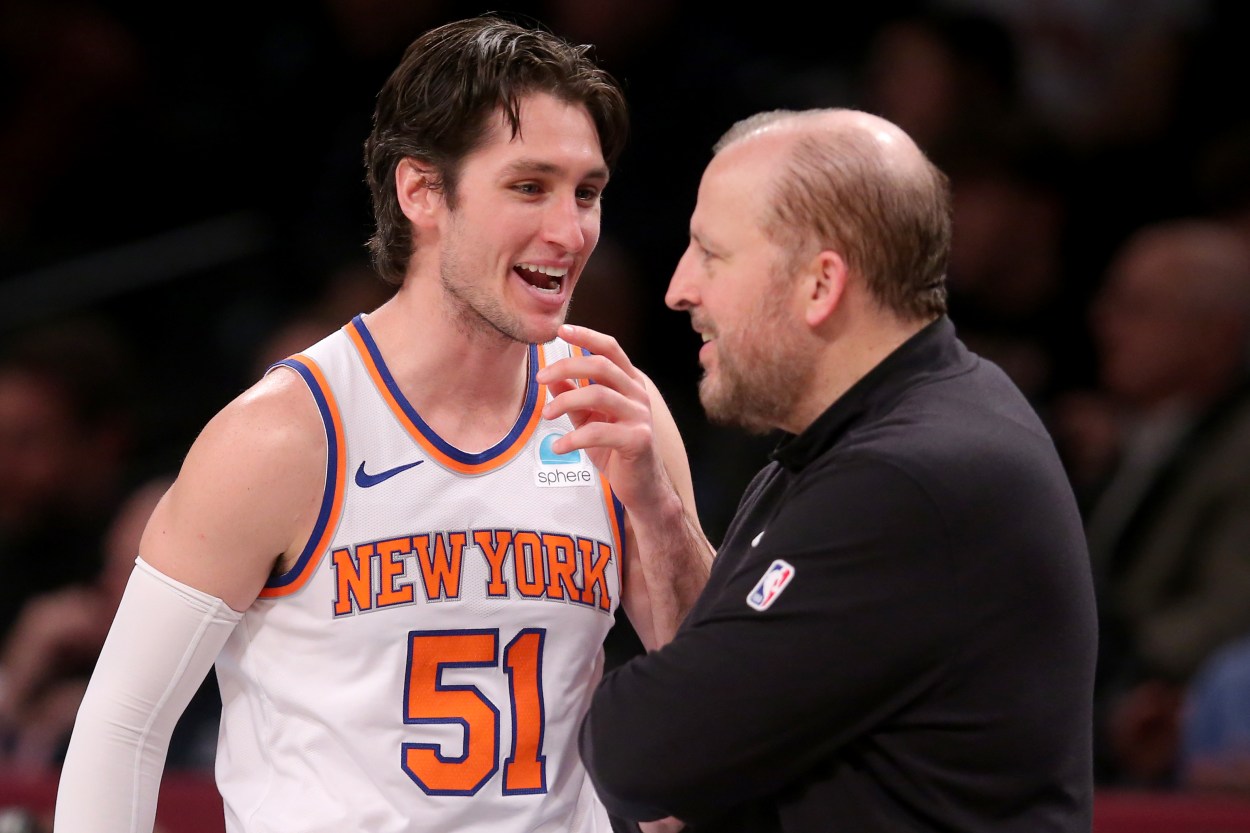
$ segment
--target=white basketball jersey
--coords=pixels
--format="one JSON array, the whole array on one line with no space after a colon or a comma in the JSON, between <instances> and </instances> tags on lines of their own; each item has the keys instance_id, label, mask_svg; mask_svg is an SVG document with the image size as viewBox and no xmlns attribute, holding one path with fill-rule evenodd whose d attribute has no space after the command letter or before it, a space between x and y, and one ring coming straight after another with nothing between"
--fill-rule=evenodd
<instances>
[{"instance_id":1,"label":"white basketball jersey","mask_svg":"<svg viewBox=\"0 0 1250 833\"><path fill-rule=\"evenodd\" d=\"M399 391L361 316L304 352L281 363L305 378L325 422L328 452L324 497L314 532L291 571L272 578L231 636L216 664L223 704L217 775L230 833L414 833L418 831L610 833L610 825L577 755L577 729L604 667L602 646L620 597L623 514L606 483L583 453L555 454L550 442L572 428L568 418L542 419L548 390L533 379L536 370L575 349L560 340L529 347L529 386L522 412L508 436L480 454L461 452L435 434Z\"/></svg>"}]
</instances>

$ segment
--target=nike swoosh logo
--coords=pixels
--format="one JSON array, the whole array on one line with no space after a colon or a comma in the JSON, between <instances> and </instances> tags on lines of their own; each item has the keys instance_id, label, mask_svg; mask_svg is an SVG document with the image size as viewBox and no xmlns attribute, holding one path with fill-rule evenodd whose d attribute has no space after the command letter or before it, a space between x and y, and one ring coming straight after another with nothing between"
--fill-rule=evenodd
<instances>
[{"instance_id":1,"label":"nike swoosh logo","mask_svg":"<svg viewBox=\"0 0 1250 833\"><path fill-rule=\"evenodd\" d=\"M361 463L355 474L355 484L362 488L367 488L377 485L402 472L421 464L423 460L402 465L374 474L370 474L365 471L365 461Z\"/></svg>"}]
</instances>

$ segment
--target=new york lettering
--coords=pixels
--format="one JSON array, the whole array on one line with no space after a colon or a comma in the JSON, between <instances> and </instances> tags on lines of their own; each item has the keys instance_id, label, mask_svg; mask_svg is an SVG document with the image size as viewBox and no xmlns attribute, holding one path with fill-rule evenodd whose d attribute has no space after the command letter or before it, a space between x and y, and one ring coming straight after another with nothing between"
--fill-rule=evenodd
<instances>
[{"instance_id":1,"label":"new york lettering","mask_svg":"<svg viewBox=\"0 0 1250 833\"><path fill-rule=\"evenodd\" d=\"M566 601L610 612L612 603L606 576L614 555L610 545L593 539L525 530L492 529L429 533L387 539L333 550L330 561L335 583L334 616L340 616L409 604L419 599L426 601L456 600L461 596L464 558L481 557L489 568L485 591L487 598L522 598Z\"/></svg>"}]
</instances>

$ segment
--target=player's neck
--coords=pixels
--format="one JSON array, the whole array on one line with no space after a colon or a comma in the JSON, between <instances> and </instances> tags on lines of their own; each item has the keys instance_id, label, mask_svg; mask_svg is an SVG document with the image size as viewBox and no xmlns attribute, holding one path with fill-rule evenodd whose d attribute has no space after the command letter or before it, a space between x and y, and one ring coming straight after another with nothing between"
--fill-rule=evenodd
<instances>
[{"instance_id":1,"label":"player's neck","mask_svg":"<svg viewBox=\"0 0 1250 833\"><path fill-rule=\"evenodd\" d=\"M528 345L509 340L497 334L469 331L439 312L438 306L401 292L364 319L397 385L424 421L444 439L464 451L476 452L490 447L509 433L522 407L530 375Z\"/></svg>"}]
</instances>

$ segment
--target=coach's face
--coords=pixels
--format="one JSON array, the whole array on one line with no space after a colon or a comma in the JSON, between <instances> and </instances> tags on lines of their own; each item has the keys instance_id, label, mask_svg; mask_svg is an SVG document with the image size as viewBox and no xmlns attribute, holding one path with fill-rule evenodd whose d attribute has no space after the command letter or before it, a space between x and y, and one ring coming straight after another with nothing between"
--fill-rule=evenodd
<instances>
[{"instance_id":1,"label":"coach's face","mask_svg":"<svg viewBox=\"0 0 1250 833\"><path fill-rule=\"evenodd\" d=\"M788 140L774 135L751 136L727 147L714 158L704 173L690 227L690 242L673 275L665 300L669 307L690 312L693 327L704 339L698 358L704 372L699 388L701 402L712 421L739 425L753 431L764 431L784 425L810 374L810 362L798 345L802 318L797 311L786 251L766 235L763 227L779 152Z\"/></svg>"}]
</instances>

